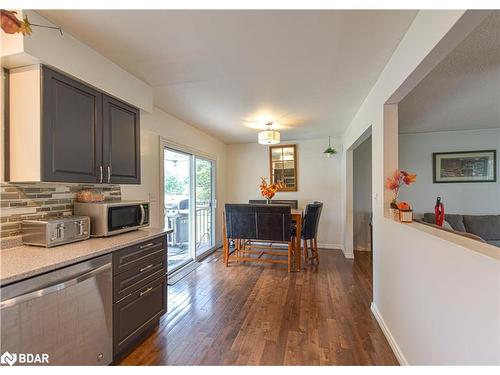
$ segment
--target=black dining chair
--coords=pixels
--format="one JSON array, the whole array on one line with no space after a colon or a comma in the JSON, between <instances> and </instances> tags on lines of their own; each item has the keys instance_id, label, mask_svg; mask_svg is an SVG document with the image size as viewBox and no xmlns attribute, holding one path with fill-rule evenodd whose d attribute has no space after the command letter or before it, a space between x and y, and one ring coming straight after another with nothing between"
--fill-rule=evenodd
<instances>
[{"instance_id":1,"label":"black dining chair","mask_svg":"<svg viewBox=\"0 0 500 375\"><path fill-rule=\"evenodd\" d=\"M306 261L316 259L317 263L319 263L319 256L317 244L317 235L318 229L323 203L319 202L315 202L307 205L305 211L301 233L301 237L303 241L304 255ZM309 249L311 250L311 256L309 256ZM309 240L309 247L307 242Z\"/></svg>"},{"instance_id":2,"label":"black dining chair","mask_svg":"<svg viewBox=\"0 0 500 375\"><path fill-rule=\"evenodd\" d=\"M288 205L293 209L297 209L298 207L298 200L271 200L271 203L269 203L273 205L278 204L284 204ZM249 200L249 204L265 204L267 203L266 200L262 200L264 199L260 200Z\"/></svg>"},{"instance_id":3,"label":"black dining chair","mask_svg":"<svg viewBox=\"0 0 500 375\"><path fill-rule=\"evenodd\" d=\"M227 267L229 263L230 256L234 254L234 259L238 261L246 261L263 262L279 264L287 264L289 273L292 269L292 265L294 250L294 242L291 231L291 209L289 205L245 204L225 204L224 260ZM271 258L263 258L264 255L279 256L287 256L286 260ZM235 241L235 249L232 254L229 250L229 240ZM271 245L274 243L288 244L286 249ZM263 242L272 243L264 246Z\"/></svg>"}]
</instances>

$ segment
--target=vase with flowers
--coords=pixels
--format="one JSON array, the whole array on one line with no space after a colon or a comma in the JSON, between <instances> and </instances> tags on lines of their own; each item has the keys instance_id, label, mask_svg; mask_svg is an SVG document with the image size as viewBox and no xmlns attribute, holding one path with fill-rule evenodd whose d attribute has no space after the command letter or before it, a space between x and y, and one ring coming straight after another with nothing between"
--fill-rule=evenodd
<instances>
[{"instance_id":1,"label":"vase with flowers","mask_svg":"<svg viewBox=\"0 0 500 375\"><path fill-rule=\"evenodd\" d=\"M270 184L270 182L268 185L267 179L263 177L261 177L261 183L259 187L260 187L261 195L265 198L266 198L267 203L270 204L271 200L279 189L283 187L282 183L280 182Z\"/></svg>"},{"instance_id":2,"label":"vase with flowers","mask_svg":"<svg viewBox=\"0 0 500 375\"><path fill-rule=\"evenodd\" d=\"M401 187L405 185L409 185L416 182L416 174L412 174L402 170L397 169L391 176L387 178L386 183L386 188L392 191L394 195L390 205L390 214L393 215L395 220L401 220L400 211L411 212L411 207L409 203L405 202L398 202L398 198Z\"/></svg>"}]
</instances>

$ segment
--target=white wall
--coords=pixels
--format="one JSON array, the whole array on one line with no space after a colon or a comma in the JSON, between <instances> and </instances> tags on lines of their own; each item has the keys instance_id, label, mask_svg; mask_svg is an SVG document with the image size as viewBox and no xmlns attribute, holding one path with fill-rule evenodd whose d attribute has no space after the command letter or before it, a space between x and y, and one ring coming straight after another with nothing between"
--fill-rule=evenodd
<instances>
[{"instance_id":1,"label":"white wall","mask_svg":"<svg viewBox=\"0 0 500 375\"><path fill-rule=\"evenodd\" d=\"M218 203L216 221L216 242L220 244L222 237L222 216L223 206L226 199L226 144L157 108L153 107L153 114L141 114L141 185L122 185L122 199L146 199L151 201L151 226L159 226L162 213L160 209L160 157L164 157L160 150L160 137L171 142L194 149L210 156L216 160L216 198Z\"/></svg>"},{"instance_id":2,"label":"white wall","mask_svg":"<svg viewBox=\"0 0 500 375\"><path fill-rule=\"evenodd\" d=\"M318 245L322 247L335 248L340 248L341 244L340 187L340 159L337 154L329 158L323 153L328 144L328 139L312 139L296 141L284 142L282 144L296 144L298 157L297 163L298 175L298 192L283 192L277 193L274 199L297 199L300 207L304 207L308 203L314 201L320 201L324 203L318 233ZM269 178L269 147L255 143L250 144L233 144L228 146L228 181L227 202L234 203L247 203L249 199L263 199L260 195L259 186L261 177ZM332 147L340 150L339 139L333 139Z\"/></svg>"},{"instance_id":3,"label":"white wall","mask_svg":"<svg viewBox=\"0 0 500 375\"><path fill-rule=\"evenodd\" d=\"M372 175L371 171L372 163L372 156L371 137L369 137L353 151L353 222L354 250L363 251L370 251L370 237L369 222L372 211L372 189L371 185Z\"/></svg>"},{"instance_id":4,"label":"white wall","mask_svg":"<svg viewBox=\"0 0 500 375\"><path fill-rule=\"evenodd\" d=\"M487 129L485 130L477 130L421 133L413 134L399 134L399 164L400 168L417 174L417 180L415 184L403 187L400 194L400 199L411 203L416 213L433 212L435 201L437 196L441 197L447 213L472 214L500 214L500 182L477 183L433 183L432 153L450 151L497 150L497 177L498 175L498 159L500 155L500 129Z\"/></svg>"},{"instance_id":5,"label":"white wall","mask_svg":"<svg viewBox=\"0 0 500 375\"><path fill-rule=\"evenodd\" d=\"M475 27L487 16L487 12L453 11L434 11L420 11L343 136L343 181L342 193L346 202L343 213L344 226L348 224L348 218L352 213L352 199L348 198L353 185L349 185L349 149L371 125L372 131L372 175L374 223L373 283L374 293L373 310L380 312L377 316L401 363L418 364L500 364L500 265L499 258L487 256L420 230L417 224L407 225L397 223L385 217L384 213L388 208L385 201L384 178L398 166L397 108L383 108L387 102L397 103L405 95ZM497 256L499 250L488 245ZM352 239L346 238L346 248Z\"/></svg>"}]
</instances>

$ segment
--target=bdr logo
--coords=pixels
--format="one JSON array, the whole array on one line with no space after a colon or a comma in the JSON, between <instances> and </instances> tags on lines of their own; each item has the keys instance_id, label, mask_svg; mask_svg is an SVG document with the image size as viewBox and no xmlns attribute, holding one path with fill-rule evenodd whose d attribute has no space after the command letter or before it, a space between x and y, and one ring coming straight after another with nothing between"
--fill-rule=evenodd
<instances>
[{"instance_id":1,"label":"bdr logo","mask_svg":"<svg viewBox=\"0 0 500 375\"><path fill-rule=\"evenodd\" d=\"M10 353L7 351L0 356L0 364L7 364L10 366L14 365L16 362L20 364L49 364L49 355L45 353L41 354L23 353Z\"/></svg>"}]
</instances>

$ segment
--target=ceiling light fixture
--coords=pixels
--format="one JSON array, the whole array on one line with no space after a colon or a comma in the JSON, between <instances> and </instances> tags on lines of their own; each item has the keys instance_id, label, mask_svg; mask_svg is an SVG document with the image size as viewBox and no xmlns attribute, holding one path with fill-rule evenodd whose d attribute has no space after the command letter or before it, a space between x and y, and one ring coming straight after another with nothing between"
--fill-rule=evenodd
<instances>
[{"instance_id":1,"label":"ceiling light fixture","mask_svg":"<svg viewBox=\"0 0 500 375\"><path fill-rule=\"evenodd\" d=\"M329 143L328 148L323 152L328 156L326 157L331 157L332 155L337 153L337 151L331 147L330 136L329 137Z\"/></svg>"},{"instance_id":2,"label":"ceiling light fixture","mask_svg":"<svg viewBox=\"0 0 500 375\"><path fill-rule=\"evenodd\" d=\"M280 133L277 131L272 129L273 125L272 121L268 123L266 123L267 129L258 133L258 143L261 144L267 145L276 144L280 143Z\"/></svg>"}]
</instances>

